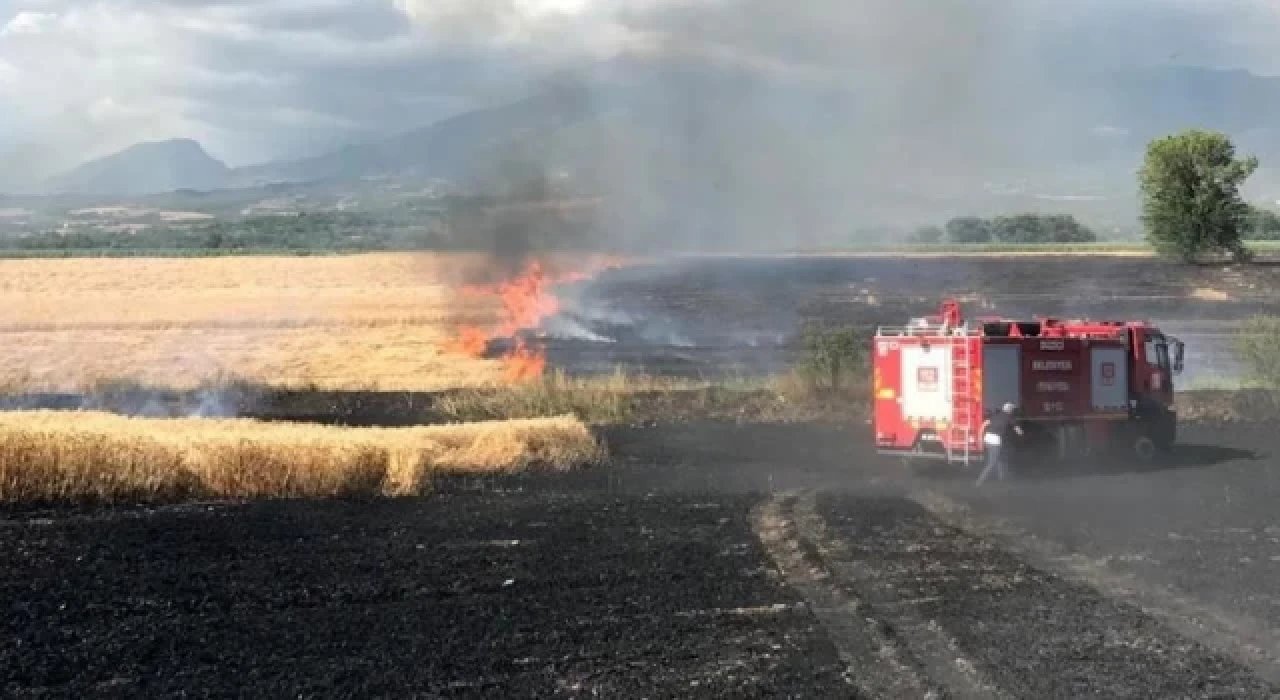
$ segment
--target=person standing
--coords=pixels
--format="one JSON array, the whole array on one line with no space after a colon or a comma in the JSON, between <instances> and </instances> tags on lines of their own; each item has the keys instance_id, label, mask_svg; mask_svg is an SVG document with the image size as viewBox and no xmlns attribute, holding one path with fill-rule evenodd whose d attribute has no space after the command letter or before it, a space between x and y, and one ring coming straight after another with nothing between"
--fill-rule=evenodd
<instances>
[{"instance_id":1,"label":"person standing","mask_svg":"<svg viewBox=\"0 0 1280 700\"><path fill-rule=\"evenodd\" d=\"M1005 403L1001 410L990 417L983 423L982 430L986 456L986 466L976 482L979 487L994 473L997 479L1003 481L1007 475L1007 452L1014 435L1022 436L1023 432L1015 417L1016 406L1012 403Z\"/></svg>"}]
</instances>

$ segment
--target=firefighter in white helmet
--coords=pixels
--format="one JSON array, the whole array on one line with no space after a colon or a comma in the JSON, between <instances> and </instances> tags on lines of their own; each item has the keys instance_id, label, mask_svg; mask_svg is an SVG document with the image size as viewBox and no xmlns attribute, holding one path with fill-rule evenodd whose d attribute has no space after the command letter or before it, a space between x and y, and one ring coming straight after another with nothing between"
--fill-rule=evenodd
<instances>
[{"instance_id":1,"label":"firefighter in white helmet","mask_svg":"<svg viewBox=\"0 0 1280 700\"><path fill-rule=\"evenodd\" d=\"M1014 435L1023 436L1023 430L1016 420L1016 404L1006 402L1002 407L1001 411L989 417L982 425L983 440L985 445L986 465L976 482L980 487L993 472L998 480L1005 480L1007 475L1007 449Z\"/></svg>"}]
</instances>

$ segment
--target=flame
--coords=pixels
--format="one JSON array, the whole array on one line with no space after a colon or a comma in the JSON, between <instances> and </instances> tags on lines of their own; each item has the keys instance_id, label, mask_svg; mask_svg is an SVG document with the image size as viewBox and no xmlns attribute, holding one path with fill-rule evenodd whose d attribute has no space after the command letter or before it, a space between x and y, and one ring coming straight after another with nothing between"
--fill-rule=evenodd
<instances>
[{"instance_id":1,"label":"flame","mask_svg":"<svg viewBox=\"0 0 1280 700\"><path fill-rule=\"evenodd\" d=\"M536 328L542 320L551 316L559 311L559 301L547 290L548 282L541 264L537 260L530 262L524 273L514 280L498 285L497 292L504 308L505 320L499 332L505 336L514 336L519 330Z\"/></svg>"},{"instance_id":2,"label":"flame","mask_svg":"<svg viewBox=\"0 0 1280 700\"><path fill-rule=\"evenodd\" d=\"M504 377L511 382L520 382L538 378L542 375L546 365L545 352L540 348L529 348L523 339L517 339L513 350L503 359L504 365Z\"/></svg>"},{"instance_id":3,"label":"flame","mask_svg":"<svg viewBox=\"0 0 1280 700\"><path fill-rule=\"evenodd\" d=\"M474 357L482 357L487 349L488 337L483 330L473 327L464 327L460 332L458 337L449 342L448 347L450 351Z\"/></svg>"},{"instance_id":4,"label":"flame","mask_svg":"<svg viewBox=\"0 0 1280 700\"><path fill-rule=\"evenodd\" d=\"M537 328L543 321L559 312L561 304L550 289L554 285L590 279L593 273L622 266L621 259L609 257L592 262L587 271L574 271L550 275L539 260L531 260L521 273L512 279L495 285L468 285L461 288L460 293L466 296L497 297L502 306L502 322L489 332L472 325L461 329L458 336L447 345L450 350L473 357L483 357L490 340L500 337L514 338L513 346L502 359L505 377L510 383L540 378L546 367L545 349L528 343L519 333Z\"/></svg>"}]
</instances>

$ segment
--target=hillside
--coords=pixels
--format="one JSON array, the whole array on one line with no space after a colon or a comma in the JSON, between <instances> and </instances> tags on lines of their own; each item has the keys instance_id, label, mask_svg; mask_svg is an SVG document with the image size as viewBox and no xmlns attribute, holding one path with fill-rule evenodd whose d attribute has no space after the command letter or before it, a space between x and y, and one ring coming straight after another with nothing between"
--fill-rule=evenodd
<instances>
[{"instance_id":1,"label":"hillside","mask_svg":"<svg viewBox=\"0 0 1280 700\"><path fill-rule=\"evenodd\" d=\"M585 118L588 114L588 102L584 93L573 90L553 90L505 105L468 112L421 128L372 142L349 146L318 157L241 168L234 171L232 181L240 187L276 182L297 182L353 179L367 176L404 175L451 178L461 178L474 171L478 163L500 161L524 139L534 139Z\"/></svg>"},{"instance_id":2,"label":"hillside","mask_svg":"<svg viewBox=\"0 0 1280 700\"><path fill-rule=\"evenodd\" d=\"M211 157L196 140L174 139L163 141L140 143L115 154L88 162L63 175L57 176L46 182L46 190L59 194L116 195L129 196L172 191L181 189L210 190L226 186L230 170L224 163Z\"/></svg>"},{"instance_id":3,"label":"hillside","mask_svg":"<svg viewBox=\"0 0 1280 700\"><path fill-rule=\"evenodd\" d=\"M1134 215L1133 173L1149 138L1191 125L1227 130L1243 150L1261 156L1264 168L1252 179L1250 196L1273 200L1274 164L1280 161L1280 80L1241 72L1178 67L1109 73L1064 73L1055 83L1055 102L1042 105L1023 93L1025 86L1008 87L992 105L959 105L954 112L923 113L906 126L868 109L867 96L830 84L789 83L741 71L675 63L612 62L587 77L505 105L471 111L417 129L350 146L320 156L228 170L190 140L143 144L81 167L55 182L57 192L135 194L219 187L251 188L270 183L315 183L340 188L369 177L442 178L487 189L536 172L568 178L567 186L612 197L613 226L706 240L735 231L744 237L790 235L796 244L847 237L849 222L921 224L959 213L991 215L1015 209L1053 210L1081 215L1105 228L1126 225Z\"/></svg>"}]
</instances>

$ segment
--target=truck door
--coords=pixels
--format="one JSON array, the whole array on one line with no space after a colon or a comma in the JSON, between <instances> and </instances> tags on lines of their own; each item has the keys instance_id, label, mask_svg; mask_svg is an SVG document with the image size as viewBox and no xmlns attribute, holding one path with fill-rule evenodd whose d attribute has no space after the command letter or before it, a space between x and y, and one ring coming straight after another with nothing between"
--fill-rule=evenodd
<instances>
[{"instance_id":1,"label":"truck door","mask_svg":"<svg viewBox=\"0 0 1280 700\"><path fill-rule=\"evenodd\" d=\"M1123 347L1109 347L1096 345L1090 348L1090 410L1095 411L1125 411L1128 407L1128 364L1125 360L1127 350Z\"/></svg>"},{"instance_id":2,"label":"truck door","mask_svg":"<svg viewBox=\"0 0 1280 700\"><path fill-rule=\"evenodd\" d=\"M1021 404L1022 394L1022 363L1021 346L1017 344L1004 344L988 343L983 345L982 351L983 355L982 401L988 412L998 410L1005 403Z\"/></svg>"}]
</instances>

